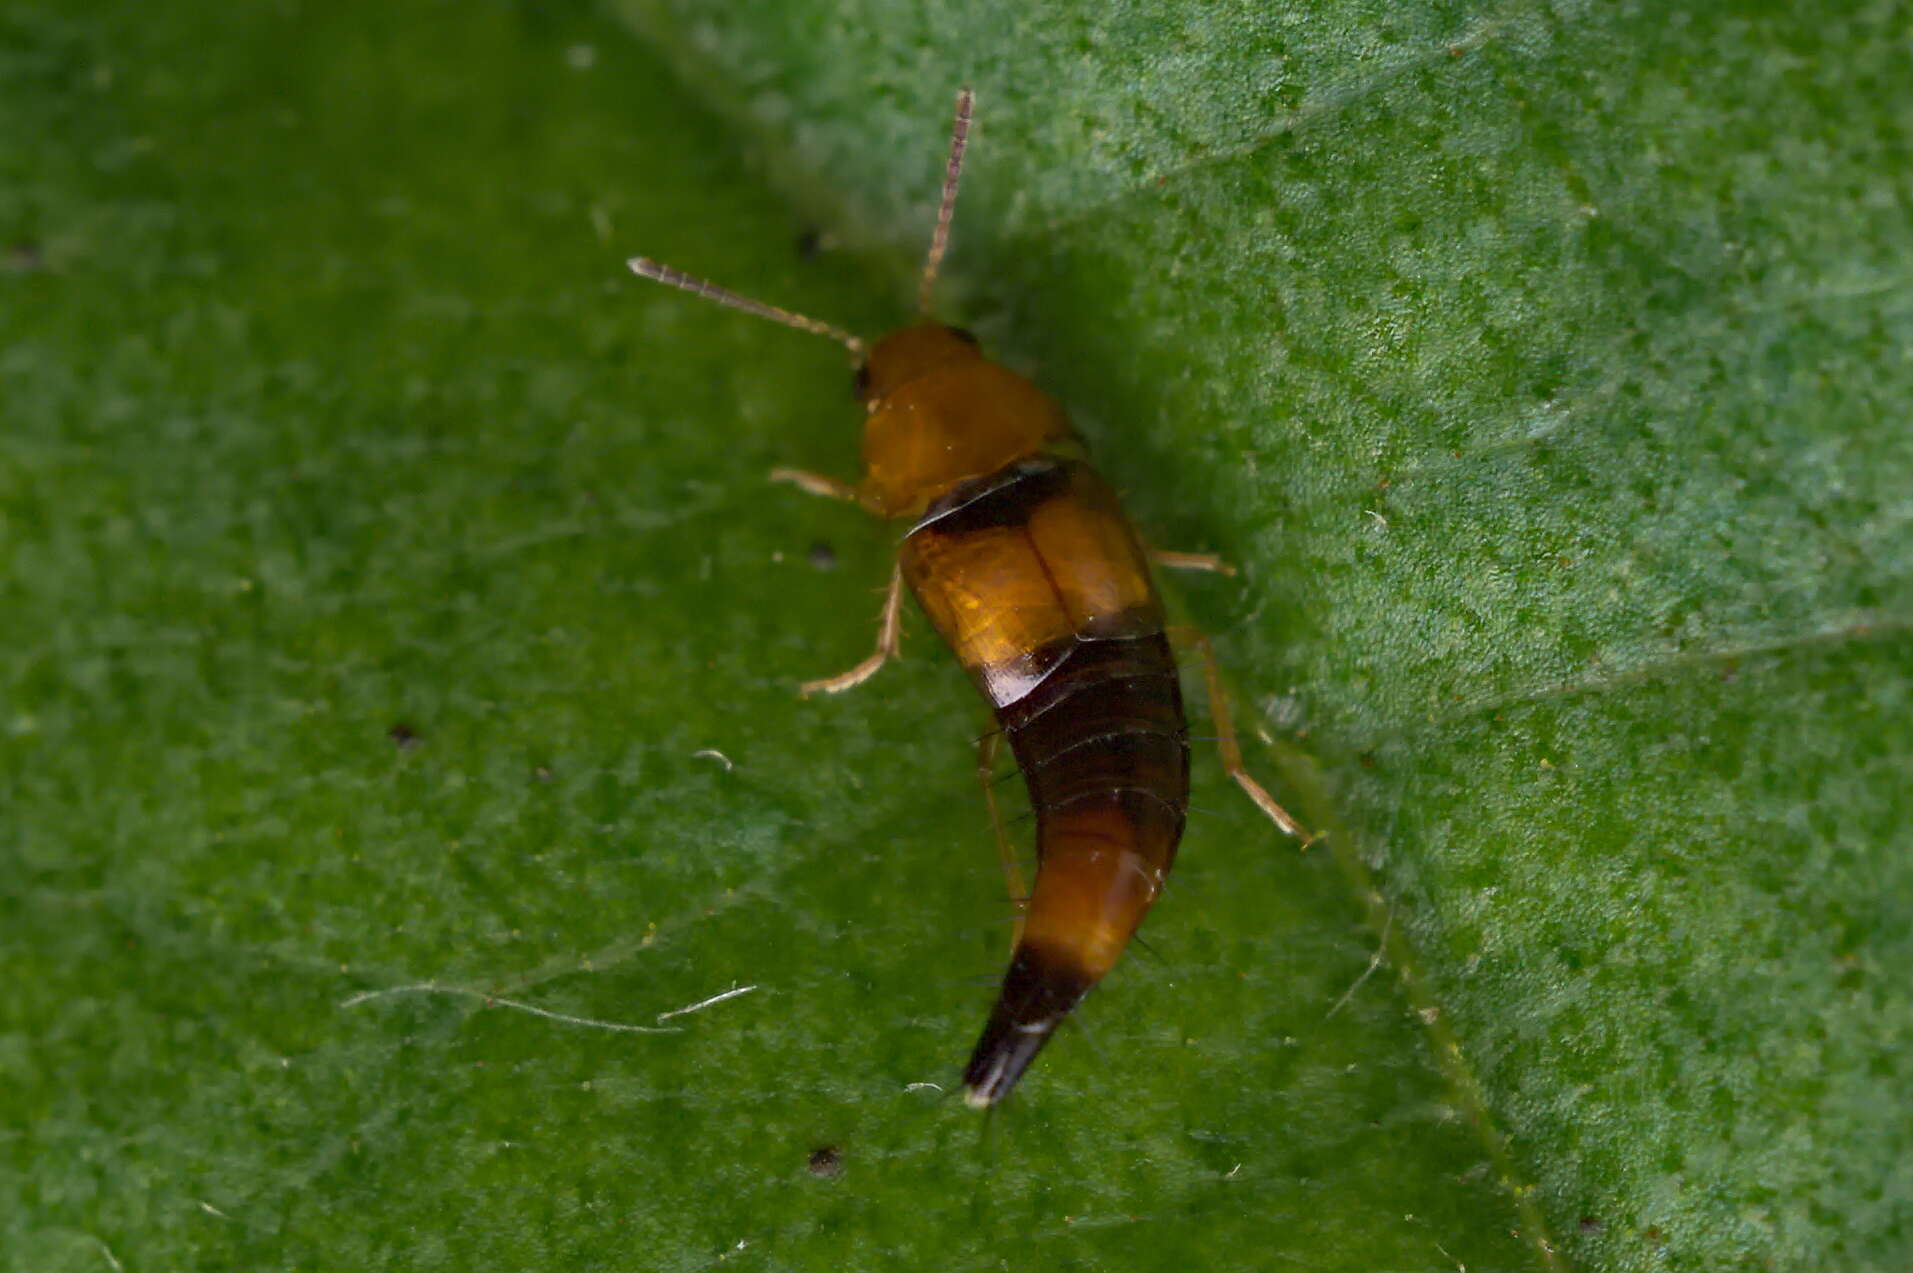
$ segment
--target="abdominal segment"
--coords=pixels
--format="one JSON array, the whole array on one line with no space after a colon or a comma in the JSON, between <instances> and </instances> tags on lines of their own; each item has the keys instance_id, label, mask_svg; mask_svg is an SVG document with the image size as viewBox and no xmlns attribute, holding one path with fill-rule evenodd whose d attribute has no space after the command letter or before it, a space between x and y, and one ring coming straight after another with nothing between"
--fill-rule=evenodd
<instances>
[{"instance_id":1,"label":"abdominal segment","mask_svg":"<svg viewBox=\"0 0 1913 1273\"><path fill-rule=\"evenodd\" d=\"M1020 938L997 1001L965 1074L967 1100L990 1105L1007 1093L1062 1019L1114 964L1160 890L1181 835L1187 802L1188 750L1179 683L1145 560L1107 485L1082 462L1040 455L958 488L929 511L904 542L903 570L924 609L992 703L1028 786L1037 826L1038 870Z\"/></svg>"}]
</instances>

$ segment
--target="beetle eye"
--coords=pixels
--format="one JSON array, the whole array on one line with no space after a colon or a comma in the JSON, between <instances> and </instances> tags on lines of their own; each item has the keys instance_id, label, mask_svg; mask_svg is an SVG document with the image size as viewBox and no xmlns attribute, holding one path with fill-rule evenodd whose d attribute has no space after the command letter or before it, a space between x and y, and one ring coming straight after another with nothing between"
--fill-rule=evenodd
<instances>
[{"instance_id":1,"label":"beetle eye","mask_svg":"<svg viewBox=\"0 0 1913 1273\"><path fill-rule=\"evenodd\" d=\"M853 379L853 391L855 398L859 401L864 400L868 394L870 379L868 364L866 363L858 366Z\"/></svg>"},{"instance_id":2,"label":"beetle eye","mask_svg":"<svg viewBox=\"0 0 1913 1273\"><path fill-rule=\"evenodd\" d=\"M948 329L951 334L973 347L979 347L979 341L972 332L965 328L952 326Z\"/></svg>"}]
</instances>

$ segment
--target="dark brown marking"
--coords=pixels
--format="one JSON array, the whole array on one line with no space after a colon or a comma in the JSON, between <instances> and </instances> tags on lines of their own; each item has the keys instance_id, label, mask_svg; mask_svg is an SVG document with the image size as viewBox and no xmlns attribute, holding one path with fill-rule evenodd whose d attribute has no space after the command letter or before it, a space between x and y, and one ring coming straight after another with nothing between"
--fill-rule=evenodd
<instances>
[{"instance_id":1,"label":"dark brown marking","mask_svg":"<svg viewBox=\"0 0 1913 1273\"><path fill-rule=\"evenodd\" d=\"M963 1075L973 1103L992 1104L1006 1095L1050 1038L1058 1025L1094 984L1067 954L1026 942L1017 949L1004 979L1003 986Z\"/></svg>"},{"instance_id":2,"label":"dark brown marking","mask_svg":"<svg viewBox=\"0 0 1913 1273\"><path fill-rule=\"evenodd\" d=\"M997 527L1023 527L1038 506L1067 492L1071 484L1068 462L1053 456L1040 455L1013 464L997 472L960 484L930 506L909 533L912 538L922 534L940 537L958 537Z\"/></svg>"}]
</instances>

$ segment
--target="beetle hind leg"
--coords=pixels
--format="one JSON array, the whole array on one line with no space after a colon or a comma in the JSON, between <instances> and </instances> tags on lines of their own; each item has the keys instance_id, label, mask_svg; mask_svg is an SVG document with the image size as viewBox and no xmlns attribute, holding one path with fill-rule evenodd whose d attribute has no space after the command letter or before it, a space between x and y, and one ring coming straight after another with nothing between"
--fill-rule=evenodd
<instances>
[{"instance_id":1,"label":"beetle hind leg","mask_svg":"<svg viewBox=\"0 0 1913 1273\"><path fill-rule=\"evenodd\" d=\"M1217 735L1216 740L1224 770L1267 817L1286 833L1300 840L1305 849L1316 838L1284 809L1248 771L1242 757L1227 696L1222 684L1217 656L1207 635L1193 627L1182 626L1171 630L1172 640L1195 647L1203 658L1206 688Z\"/></svg>"}]
</instances>

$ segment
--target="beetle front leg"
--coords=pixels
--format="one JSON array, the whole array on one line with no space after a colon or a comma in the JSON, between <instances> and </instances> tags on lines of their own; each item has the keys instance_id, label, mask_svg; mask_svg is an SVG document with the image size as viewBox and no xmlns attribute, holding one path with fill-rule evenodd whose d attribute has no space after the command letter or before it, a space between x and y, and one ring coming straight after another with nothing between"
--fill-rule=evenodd
<instances>
[{"instance_id":1,"label":"beetle front leg","mask_svg":"<svg viewBox=\"0 0 1913 1273\"><path fill-rule=\"evenodd\" d=\"M831 477L807 471L780 467L772 470L769 475L771 481L792 484L813 495L854 503L859 502L859 497L855 486Z\"/></svg>"}]
</instances>

